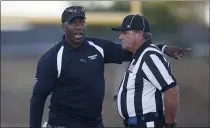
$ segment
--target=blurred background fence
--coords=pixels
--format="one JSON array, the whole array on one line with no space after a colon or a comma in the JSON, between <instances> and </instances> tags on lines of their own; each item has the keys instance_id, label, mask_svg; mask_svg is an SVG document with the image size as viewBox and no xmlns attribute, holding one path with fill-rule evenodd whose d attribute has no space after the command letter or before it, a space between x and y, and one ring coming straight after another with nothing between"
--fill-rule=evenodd
<instances>
[{"instance_id":1,"label":"blurred background fence","mask_svg":"<svg viewBox=\"0 0 210 129\"><path fill-rule=\"evenodd\" d=\"M209 1L136 1L131 1L1 1L1 127L27 127L29 115L29 102L32 90L37 61L44 53L54 45L59 42L63 34L60 19L62 11L67 7L73 5L83 5L86 9L88 27L87 34L89 36L105 38L119 43L118 37L119 33L110 31L109 27L120 25L125 15L138 13L145 16L150 22L153 36L153 43L160 44L176 45L182 47L192 47L192 52L186 53L182 60L176 60L169 58L171 62L174 74L177 79L180 86L180 91L181 95L180 102L180 107L177 120L180 127L209 127L209 40L210 36L209 31ZM119 116L116 109L116 105L112 100L113 95L116 91L116 87L118 86L121 80L128 63L124 63L121 65L111 64L107 64L105 69L106 87L106 94L104 102L104 108L103 112L105 127L123 127ZM47 116L49 100L47 102L43 119L46 120Z\"/></svg>"}]
</instances>

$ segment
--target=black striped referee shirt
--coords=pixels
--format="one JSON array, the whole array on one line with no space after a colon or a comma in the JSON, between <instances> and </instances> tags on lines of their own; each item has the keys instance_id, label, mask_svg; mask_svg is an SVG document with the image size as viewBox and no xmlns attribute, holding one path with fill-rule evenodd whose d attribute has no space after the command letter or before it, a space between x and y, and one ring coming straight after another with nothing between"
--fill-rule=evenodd
<instances>
[{"instance_id":1,"label":"black striped referee shirt","mask_svg":"<svg viewBox=\"0 0 210 129\"><path fill-rule=\"evenodd\" d=\"M164 111L163 96L163 92L167 90L172 87L176 86L176 81L172 74L170 65L166 58L159 48L150 42L152 41L146 41L136 52L133 56L133 59L125 74L118 93L117 102L118 111L120 115L124 120L130 117L139 116L149 113L153 112L157 112Z\"/></svg>"}]
</instances>

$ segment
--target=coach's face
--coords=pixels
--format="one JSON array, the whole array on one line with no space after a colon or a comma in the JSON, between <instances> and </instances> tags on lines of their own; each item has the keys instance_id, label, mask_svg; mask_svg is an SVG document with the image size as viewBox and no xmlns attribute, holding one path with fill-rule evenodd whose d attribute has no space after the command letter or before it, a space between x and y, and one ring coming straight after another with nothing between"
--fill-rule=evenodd
<instances>
[{"instance_id":1,"label":"coach's face","mask_svg":"<svg viewBox=\"0 0 210 129\"><path fill-rule=\"evenodd\" d=\"M65 22L63 25L63 29L65 33L66 37L67 35L68 40L72 41L70 42L76 45L79 45L83 43L85 33L86 27L86 23L84 18L80 17L77 17L68 22Z\"/></svg>"},{"instance_id":2,"label":"coach's face","mask_svg":"<svg viewBox=\"0 0 210 129\"><path fill-rule=\"evenodd\" d=\"M139 38L139 33L137 31L129 30L127 31L121 31L120 34L119 39L121 40L122 44L122 48L131 52L133 52L135 49L137 42L138 44Z\"/></svg>"}]
</instances>

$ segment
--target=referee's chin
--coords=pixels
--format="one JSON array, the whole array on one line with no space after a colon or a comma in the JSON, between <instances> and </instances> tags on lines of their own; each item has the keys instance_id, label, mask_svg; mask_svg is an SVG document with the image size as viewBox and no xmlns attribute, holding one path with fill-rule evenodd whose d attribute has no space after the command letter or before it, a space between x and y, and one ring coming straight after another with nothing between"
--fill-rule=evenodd
<instances>
[{"instance_id":1,"label":"referee's chin","mask_svg":"<svg viewBox=\"0 0 210 129\"><path fill-rule=\"evenodd\" d=\"M122 49L129 52L133 54L135 53L135 50L131 48L127 47L122 47Z\"/></svg>"},{"instance_id":2,"label":"referee's chin","mask_svg":"<svg viewBox=\"0 0 210 129\"><path fill-rule=\"evenodd\" d=\"M122 49L128 51L130 51L127 45L123 44L122 45Z\"/></svg>"}]
</instances>

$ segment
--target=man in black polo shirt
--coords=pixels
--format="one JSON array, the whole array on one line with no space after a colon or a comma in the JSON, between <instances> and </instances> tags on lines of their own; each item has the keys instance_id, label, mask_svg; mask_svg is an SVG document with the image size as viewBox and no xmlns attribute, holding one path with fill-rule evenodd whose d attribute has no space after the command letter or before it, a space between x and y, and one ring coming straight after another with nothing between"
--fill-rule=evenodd
<instances>
[{"instance_id":1,"label":"man in black polo shirt","mask_svg":"<svg viewBox=\"0 0 210 129\"><path fill-rule=\"evenodd\" d=\"M138 127L142 128L149 127L159 127L157 128L166 127L175 127L176 123L175 121L178 104L179 96L178 88L176 82L176 80L172 74L171 68L169 63L164 55L159 48L152 44L151 37L150 26L148 20L144 17L137 14L135 15L129 15L125 17L120 27L112 28L112 30L116 31L120 31L119 39L121 40L123 49L124 49L133 53L133 59L131 63L124 76L124 78L118 92L117 101L118 110L120 115L124 121L125 127Z\"/></svg>"},{"instance_id":2,"label":"man in black polo shirt","mask_svg":"<svg viewBox=\"0 0 210 129\"><path fill-rule=\"evenodd\" d=\"M64 35L62 40L48 51L39 61L38 63L33 93L30 103L30 127L41 127L42 118L44 106L47 96L51 94L50 108L47 127L103 127L102 116L101 117L105 86L104 73L104 63L116 63L120 64L124 61L132 61L132 53L123 50L121 45L116 44L111 41L101 39L84 37L86 29L85 14L84 8L80 6L73 6L65 9L61 18ZM182 55L184 51L182 48L174 47L166 47L164 50L165 53L170 55L175 58L178 57L174 54L177 52ZM157 45L162 51L163 45Z\"/></svg>"}]
</instances>

